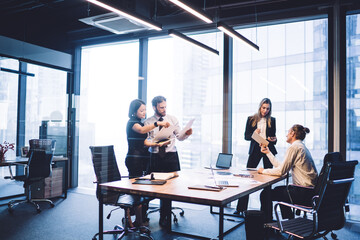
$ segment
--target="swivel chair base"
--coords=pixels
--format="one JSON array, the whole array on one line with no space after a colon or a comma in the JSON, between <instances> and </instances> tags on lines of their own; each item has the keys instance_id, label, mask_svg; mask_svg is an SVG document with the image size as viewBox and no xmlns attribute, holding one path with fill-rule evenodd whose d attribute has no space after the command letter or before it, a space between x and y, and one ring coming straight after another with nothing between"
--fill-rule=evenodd
<instances>
[{"instance_id":1,"label":"swivel chair base","mask_svg":"<svg viewBox=\"0 0 360 240\"><path fill-rule=\"evenodd\" d=\"M148 215L155 212L159 212L160 210L159 206L154 208L156 209L150 210L146 213L145 219L148 220L149 220ZM184 216L184 210L182 208L178 207L171 207L171 210L176 210L180 210L180 216ZM177 223L178 221L178 219L176 215L173 211L171 211L171 215L172 213L174 223ZM165 225L161 223L162 221L160 220L160 225ZM151 209L150 207L149 209Z\"/></svg>"},{"instance_id":2,"label":"swivel chair base","mask_svg":"<svg viewBox=\"0 0 360 240\"><path fill-rule=\"evenodd\" d=\"M116 225L113 230L104 231L103 234L105 234L120 235L115 239L119 240L130 233L137 233L139 234L141 238L152 240L154 240L153 239L150 234L150 230L148 228L144 227L142 227L148 231L142 232L141 233L140 229L130 229L126 227L125 228L119 225ZM92 240L97 240L97 236L101 233L97 233L93 236Z\"/></svg>"},{"instance_id":3,"label":"swivel chair base","mask_svg":"<svg viewBox=\"0 0 360 240\"><path fill-rule=\"evenodd\" d=\"M37 212L40 213L41 211L40 206L36 203L39 202L48 202L52 208L55 206L53 202L51 200L47 199L27 199L23 200L13 200L8 203L8 210L11 214L14 210L13 207L20 204L25 203L29 203L33 204L36 208Z\"/></svg>"}]
</instances>

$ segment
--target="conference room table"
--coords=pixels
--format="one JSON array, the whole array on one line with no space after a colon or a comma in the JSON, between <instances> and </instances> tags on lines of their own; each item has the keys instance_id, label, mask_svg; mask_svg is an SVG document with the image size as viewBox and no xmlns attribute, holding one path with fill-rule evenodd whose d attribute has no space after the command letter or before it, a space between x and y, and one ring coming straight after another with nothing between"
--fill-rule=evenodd
<instances>
[{"instance_id":1,"label":"conference room table","mask_svg":"<svg viewBox=\"0 0 360 240\"><path fill-rule=\"evenodd\" d=\"M136 179L124 179L117 181L100 184L100 189L115 191L128 194L139 195L145 197L158 198L164 200L167 206L166 216L168 220L167 230L172 233L171 220L171 201L176 201L210 206L219 208L219 229L217 238L222 240L225 235L233 229L224 232L224 206L239 198L268 187L284 179L286 177L278 177L260 174L255 171L239 170L234 169L224 170L220 170L231 172L232 174L223 176L222 174L213 173L207 169L191 169L178 172L178 177L170 179L163 185L154 185L132 184ZM229 181L234 181L240 184L236 187L227 187L220 191L216 191L189 189L189 187L197 185L214 185L214 176L217 180L226 178ZM103 240L103 205L102 198L100 195L99 202L99 239ZM244 177L233 176L233 173L242 173ZM190 235L194 237L207 238L207 237L196 235Z\"/></svg>"}]
</instances>

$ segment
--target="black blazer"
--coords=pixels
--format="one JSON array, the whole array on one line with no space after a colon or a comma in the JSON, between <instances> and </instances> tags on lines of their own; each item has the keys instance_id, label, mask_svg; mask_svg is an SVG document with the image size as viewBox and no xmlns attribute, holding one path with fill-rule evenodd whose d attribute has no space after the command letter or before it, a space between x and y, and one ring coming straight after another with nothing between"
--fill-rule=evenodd
<instances>
[{"instance_id":1,"label":"black blazer","mask_svg":"<svg viewBox=\"0 0 360 240\"><path fill-rule=\"evenodd\" d=\"M254 140L251 137L253 133L257 128L257 126L256 124L253 128L252 124L251 117L248 117L246 125L245 136L245 140L250 141L251 141L249 150L249 154L250 156L253 152L256 145L258 146L259 144ZM275 118L271 117L271 126L270 128L267 124L266 131L266 137L275 137L276 135L276 125ZM275 147L276 141L274 142L270 142L269 140L269 149L274 155L277 154L276 148Z\"/></svg>"}]
</instances>

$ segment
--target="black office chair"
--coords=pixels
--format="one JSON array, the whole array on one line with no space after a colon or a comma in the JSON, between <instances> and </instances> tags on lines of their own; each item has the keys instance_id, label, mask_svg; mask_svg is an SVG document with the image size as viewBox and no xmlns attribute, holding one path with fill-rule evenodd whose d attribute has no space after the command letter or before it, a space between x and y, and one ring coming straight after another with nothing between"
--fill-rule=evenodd
<instances>
[{"instance_id":1,"label":"black office chair","mask_svg":"<svg viewBox=\"0 0 360 240\"><path fill-rule=\"evenodd\" d=\"M265 227L275 229L285 233L289 234L289 238L294 237L301 239L316 239L322 237L325 239L327 234L332 231L341 229L345 223L344 205L350 190L351 185L354 180L354 176L355 168L359 161L350 161L348 162L328 162L322 172L322 177L320 178L316 188L317 193L313 198L311 207L302 206L283 202L279 202L274 206L277 222L273 223L266 223ZM312 219L301 217L282 221L279 216L277 209L280 205L298 209L312 215ZM336 240L336 235L330 235Z\"/></svg>"},{"instance_id":2,"label":"black office chair","mask_svg":"<svg viewBox=\"0 0 360 240\"><path fill-rule=\"evenodd\" d=\"M146 199L141 197L112 191L102 190L100 189L99 184L108 182L121 180L121 176L118 168L114 151L114 147L112 145L108 146L90 146L92 156L92 160L95 173L97 181L96 180L97 186L96 193L98 200L101 192L103 199L103 204L108 205L115 206L119 208L124 209L124 215L123 226L116 225L113 230L105 231L104 230L103 234L108 234L119 235L118 240L122 238L130 233L136 233L141 235L139 236L149 239L153 239L150 235L150 230L144 227L139 227L146 231L141 234L140 229L131 230L128 225L128 222L132 220L129 217L129 213L132 208L141 204L147 203ZM100 233L96 233L92 239L95 240ZM113 209L107 217L108 220Z\"/></svg>"},{"instance_id":3,"label":"black office chair","mask_svg":"<svg viewBox=\"0 0 360 240\"><path fill-rule=\"evenodd\" d=\"M46 153L45 150L33 150L30 155L28 162L25 168L25 175L17 176L11 178L17 181L23 181L26 195L26 200L13 200L8 203L8 208L9 212L13 212L13 207L19 204L24 203L29 203L33 204L36 208L39 214L41 210L37 202L48 202L52 208L54 204L50 199L33 199L31 196L31 185L35 183L39 182L50 176L52 171L52 167L51 167L53 155L52 153Z\"/></svg>"},{"instance_id":4,"label":"black office chair","mask_svg":"<svg viewBox=\"0 0 360 240\"><path fill-rule=\"evenodd\" d=\"M318 177L317 182L315 185L315 187L313 189L314 195L319 192L319 188L322 181L323 181L324 175L324 171L325 171L327 167L327 163L331 162L344 162L344 161L340 153L341 152L329 152L324 156L323 165ZM288 184L288 177L287 180L287 191L292 204L293 204L290 192L288 188L292 184ZM349 208L348 200L346 200L345 205L345 211L348 212L350 211L350 206ZM296 215L300 215L301 211L298 209L294 210ZM306 212L304 212L305 218L306 216ZM311 191L310 188L309 191Z\"/></svg>"}]
</instances>

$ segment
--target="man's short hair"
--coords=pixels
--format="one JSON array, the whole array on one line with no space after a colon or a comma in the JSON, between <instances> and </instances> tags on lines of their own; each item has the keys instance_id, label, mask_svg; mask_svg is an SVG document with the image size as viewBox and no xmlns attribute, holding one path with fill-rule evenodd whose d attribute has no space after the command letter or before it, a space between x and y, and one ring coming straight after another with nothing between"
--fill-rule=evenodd
<instances>
[{"instance_id":1,"label":"man's short hair","mask_svg":"<svg viewBox=\"0 0 360 240\"><path fill-rule=\"evenodd\" d=\"M164 101L166 102L166 98L162 96L157 96L153 98L152 102L152 106L156 107L158 103L160 103Z\"/></svg>"}]
</instances>

